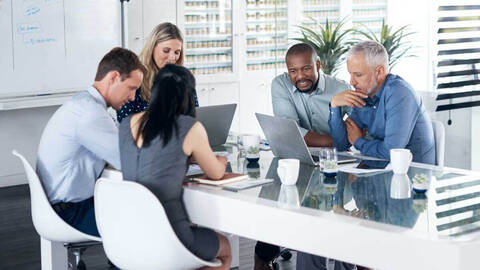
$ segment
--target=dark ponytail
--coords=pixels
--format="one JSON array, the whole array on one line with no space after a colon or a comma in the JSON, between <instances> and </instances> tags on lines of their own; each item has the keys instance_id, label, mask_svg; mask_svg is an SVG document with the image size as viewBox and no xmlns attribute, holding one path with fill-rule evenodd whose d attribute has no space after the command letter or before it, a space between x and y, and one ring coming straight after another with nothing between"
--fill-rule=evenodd
<instances>
[{"instance_id":1,"label":"dark ponytail","mask_svg":"<svg viewBox=\"0 0 480 270\"><path fill-rule=\"evenodd\" d=\"M158 136L163 139L164 146L170 141L175 131L175 135L178 136L178 127L177 120L179 115L186 115L195 117L195 81L194 77L188 69L172 64L168 64L159 71L154 80L151 94L150 103L144 114L140 120L140 125L137 136L137 142L141 135L143 138L143 145L148 145L152 140Z\"/></svg>"}]
</instances>

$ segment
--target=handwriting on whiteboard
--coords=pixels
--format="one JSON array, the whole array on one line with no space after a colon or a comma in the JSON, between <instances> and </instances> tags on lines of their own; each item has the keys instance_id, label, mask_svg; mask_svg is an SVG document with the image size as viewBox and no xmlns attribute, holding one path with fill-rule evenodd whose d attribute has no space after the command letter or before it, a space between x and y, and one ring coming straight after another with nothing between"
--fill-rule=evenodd
<instances>
[{"instance_id":1,"label":"handwriting on whiteboard","mask_svg":"<svg viewBox=\"0 0 480 270\"><path fill-rule=\"evenodd\" d=\"M36 33L40 32L41 28L39 23L37 22L33 22L31 23L27 23L17 24L17 34L23 35L24 34L32 33Z\"/></svg>"},{"instance_id":2,"label":"handwriting on whiteboard","mask_svg":"<svg viewBox=\"0 0 480 270\"><path fill-rule=\"evenodd\" d=\"M52 22L45 19L51 17L46 14L51 14L52 9L59 8L53 5L60 4L58 0L23 0L21 6L21 11L18 23L16 25L16 34L18 35L25 45L32 45L53 43L57 42L58 38L54 30L52 33Z\"/></svg>"}]
</instances>

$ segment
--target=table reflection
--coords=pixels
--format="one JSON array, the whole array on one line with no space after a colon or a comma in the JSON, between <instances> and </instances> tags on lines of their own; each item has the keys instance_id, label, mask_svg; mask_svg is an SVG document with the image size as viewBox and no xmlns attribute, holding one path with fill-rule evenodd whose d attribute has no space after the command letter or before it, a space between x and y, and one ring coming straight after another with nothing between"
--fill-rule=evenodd
<instances>
[{"instance_id":1,"label":"table reflection","mask_svg":"<svg viewBox=\"0 0 480 270\"><path fill-rule=\"evenodd\" d=\"M294 188L283 188L276 172L278 161L270 151L261 151L259 163L248 163L240 151L230 149L231 156L229 159L232 171L248 174L250 178L269 178L274 179L273 183L240 192L248 196L252 196L277 202L277 207L293 210L301 208L309 208L341 215L348 215L357 218L409 228L435 236L444 237L470 236L472 232L480 231L480 174L476 172L448 168L440 170L432 167L411 166L407 174L403 176L396 176L390 171L384 171L357 175L339 171L335 178L326 178L318 168L304 164L300 164L299 178ZM412 189L412 180L420 175L428 179L428 190L426 194L417 194Z\"/></svg>"}]
</instances>

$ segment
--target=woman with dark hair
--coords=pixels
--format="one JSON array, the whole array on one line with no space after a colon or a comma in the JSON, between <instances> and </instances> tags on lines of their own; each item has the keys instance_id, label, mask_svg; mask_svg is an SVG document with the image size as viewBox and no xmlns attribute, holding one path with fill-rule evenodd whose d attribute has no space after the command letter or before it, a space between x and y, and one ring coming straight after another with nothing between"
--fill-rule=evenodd
<instances>
[{"instance_id":1,"label":"woman with dark hair","mask_svg":"<svg viewBox=\"0 0 480 270\"><path fill-rule=\"evenodd\" d=\"M224 175L227 161L225 157L216 157L209 146L207 134L201 123L195 120L195 78L186 68L168 63L155 77L151 93L150 103L145 111L125 118L120 125L120 149L122 170L124 179L141 183L152 191L158 198L164 207L170 222L179 239L192 253L205 260L211 260L217 257L222 261L222 265L216 269L229 269L231 261L231 252L229 243L226 237L216 233L212 230L193 226L190 222L182 198L183 190L182 186L191 157L195 160L209 178L214 179L220 179Z\"/></svg>"}]
</instances>

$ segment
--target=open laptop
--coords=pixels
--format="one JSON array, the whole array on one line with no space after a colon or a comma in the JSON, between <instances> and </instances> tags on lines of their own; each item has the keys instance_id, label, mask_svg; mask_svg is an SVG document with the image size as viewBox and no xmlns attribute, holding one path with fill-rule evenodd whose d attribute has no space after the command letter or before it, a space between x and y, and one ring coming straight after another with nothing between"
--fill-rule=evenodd
<instances>
[{"instance_id":1,"label":"open laptop","mask_svg":"<svg viewBox=\"0 0 480 270\"><path fill-rule=\"evenodd\" d=\"M318 155L310 152L302 136L299 128L297 124L294 120L277 117L256 113L257 119L269 143L274 155L281 158L292 158L299 159L300 162L315 166L319 166L318 159ZM340 155L338 155L338 164L342 163L355 162L357 158Z\"/></svg>"},{"instance_id":2,"label":"open laptop","mask_svg":"<svg viewBox=\"0 0 480 270\"><path fill-rule=\"evenodd\" d=\"M208 106L200 107L196 108L196 119L202 123L206 130L208 135L209 143L212 146L218 146L226 143L226 142L233 118L236 108L237 104L228 104L224 105Z\"/></svg>"}]
</instances>

